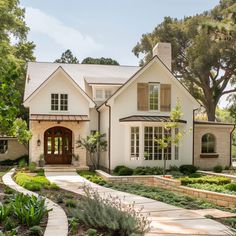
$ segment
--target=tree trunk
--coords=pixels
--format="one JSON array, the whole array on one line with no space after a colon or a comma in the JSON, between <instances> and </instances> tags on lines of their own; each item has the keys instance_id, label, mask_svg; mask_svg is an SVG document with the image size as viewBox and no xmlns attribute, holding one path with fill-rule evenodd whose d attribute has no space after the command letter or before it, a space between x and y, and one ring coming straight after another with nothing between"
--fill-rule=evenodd
<instances>
[{"instance_id":1,"label":"tree trunk","mask_svg":"<svg viewBox=\"0 0 236 236\"><path fill-rule=\"evenodd\" d=\"M215 102L213 102L207 101L207 105L206 109L208 120L209 121L215 121L216 106Z\"/></svg>"}]
</instances>

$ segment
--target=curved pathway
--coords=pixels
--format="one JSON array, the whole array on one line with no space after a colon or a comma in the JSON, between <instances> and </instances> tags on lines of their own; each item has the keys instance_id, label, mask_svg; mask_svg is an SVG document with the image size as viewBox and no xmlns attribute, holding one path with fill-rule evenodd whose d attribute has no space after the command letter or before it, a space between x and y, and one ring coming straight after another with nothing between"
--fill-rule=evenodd
<instances>
[{"instance_id":1,"label":"curved pathway","mask_svg":"<svg viewBox=\"0 0 236 236\"><path fill-rule=\"evenodd\" d=\"M79 194L84 194L82 187L85 184L89 184L93 189L97 190L100 195L118 197L120 198L122 202L126 204L135 203L135 207L138 209L142 209L142 213L147 215L148 218L151 222L151 230L144 235L148 236L152 236L156 235L161 236L175 236L186 235L190 236L197 235L201 236L206 235L213 236L221 236L232 235L228 229L228 228L214 220L208 219L190 210L188 210L150 199L132 194L122 192L108 188L103 187L93 183L80 176L75 172L46 172L45 174L48 179L52 182L56 183L60 187L66 190Z\"/></svg>"},{"instance_id":2,"label":"curved pathway","mask_svg":"<svg viewBox=\"0 0 236 236\"><path fill-rule=\"evenodd\" d=\"M67 217L63 209L57 204L47 198L46 199L46 203L47 209L51 209L53 210L48 213L48 219L47 226L44 233L44 236L67 236L68 234L68 224ZM22 193L30 195L39 196L37 193L29 191L15 183L16 182L12 179L12 175L13 175L15 170L11 169L8 173L5 174L2 178L4 184L12 189Z\"/></svg>"}]
</instances>

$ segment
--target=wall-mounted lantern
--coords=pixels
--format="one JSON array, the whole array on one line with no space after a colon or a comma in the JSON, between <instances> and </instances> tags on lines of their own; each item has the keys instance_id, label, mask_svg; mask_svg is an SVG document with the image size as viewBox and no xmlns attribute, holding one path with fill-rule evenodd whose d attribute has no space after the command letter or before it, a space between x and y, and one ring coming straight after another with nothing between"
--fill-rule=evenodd
<instances>
[{"instance_id":1,"label":"wall-mounted lantern","mask_svg":"<svg viewBox=\"0 0 236 236\"><path fill-rule=\"evenodd\" d=\"M41 145L41 141L39 136L38 134L37 146L40 146Z\"/></svg>"}]
</instances>

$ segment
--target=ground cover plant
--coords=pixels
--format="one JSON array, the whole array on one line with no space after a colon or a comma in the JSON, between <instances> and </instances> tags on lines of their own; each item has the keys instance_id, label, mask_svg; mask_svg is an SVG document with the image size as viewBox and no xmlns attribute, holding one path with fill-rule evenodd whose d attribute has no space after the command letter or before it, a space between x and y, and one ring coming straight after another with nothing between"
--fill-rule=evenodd
<instances>
[{"instance_id":1,"label":"ground cover plant","mask_svg":"<svg viewBox=\"0 0 236 236\"><path fill-rule=\"evenodd\" d=\"M52 183L44 176L43 177L41 172L37 173L34 174L34 175L20 171L15 174L14 179L16 182L16 183L25 188L32 191L39 191L42 189L59 189L59 188L56 184Z\"/></svg>"}]
</instances>

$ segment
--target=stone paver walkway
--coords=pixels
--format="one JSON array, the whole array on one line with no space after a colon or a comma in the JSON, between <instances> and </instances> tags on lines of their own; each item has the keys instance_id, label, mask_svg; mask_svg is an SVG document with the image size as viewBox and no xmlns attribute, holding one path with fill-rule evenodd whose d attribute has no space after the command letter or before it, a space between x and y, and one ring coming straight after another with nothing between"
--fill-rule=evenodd
<instances>
[{"instance_id":1,"label":"stone paver walkway","mask_svg":"<svg viewBox=\"0 0 236 236\"><path fill-rule=\"evenodd\" d=\"M51 209L53 210L48 213L48 220L46 229L44 233L44 236L67 236L68 234L68 224L67 217L63 209L57 204L47 198L46 199L46 203L47 209ZM12 176L14 173L14 169L12 169L2 177L3 183L7 186L21 193L30 195L38 196L38 194L25 189L17 184L13 181Z\"/></svg>"},{"instance_id":2,"label":"stone paver walkway","mask_svg":"<svg viewBox=\"0 0 236 236\"><path fill-rule=\"evenodd\" d=\"M119 197L123 203L127 204L131 203L135 203L135 207L138 209L142 208L142 213L148 215L148 218L151 222L151 230L145 236L152 236L156 235L161 236L175 236L186 235L190 236L197 235L201 236L203 235L216 236L220 236L229 235L230 231L223 225L213 220L208 219L197 213L192 211L177 207L157 201L136 195L118 191L100 186L93 183L80 176L76 173L71 172L66 173L66 172L61 173L53 172L46 172L46 176L50 181L55 183L62 188L69 191L80 194L84 194L81 187L85 184L90 185L93 189L97 190L100 195L109 196Z\"/></svg>"}]
</instances>

